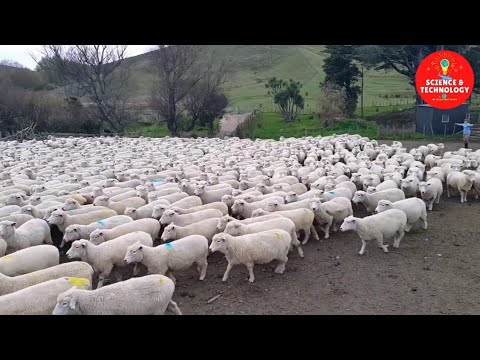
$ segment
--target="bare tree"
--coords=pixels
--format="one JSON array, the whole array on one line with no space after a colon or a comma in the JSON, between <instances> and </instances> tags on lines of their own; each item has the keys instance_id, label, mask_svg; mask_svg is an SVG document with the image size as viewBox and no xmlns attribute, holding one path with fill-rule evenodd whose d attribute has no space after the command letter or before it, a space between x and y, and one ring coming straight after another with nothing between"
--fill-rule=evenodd
<instances>
[{"instance_id":1,"label":"bare tree","mask_svg":"<svg viewBox=\"0 0 480 360\"><path fill-rule=\"evenodd\" d=\"M161 117L165 119L171 135L176 136L181 128L180 120L183 110L187 111L191 116L191 122L186 131L193 129L202 103L208 95L214 92L226 79L225 63L215 66L214 56L207 58L204 49L196 45L158 45L157 51L154 52L154 60L158 78L152 92L151 105Z\"/></svg>"},{"instance_id":2,"label":"bare tree","mask_svg":"<svg viewBox=\"0 0 480 360\"><path fill-rule=\"evenodd\" d=\"M126 99L126 93L129 70L125 61L127 45L74 45L70 46L52 45L44 45L42 53L43 57L41 62L37 62L42 69L55 72L63 86L71 85L68 90L72 91L78 96L85 97L94 104L98 118L103 122L109 125L117 131L123 132L125 126L129 119L129 109Z\"/></svg>"},{"instance_id":3,"label":"bare tree","mask_svg":"<svg viewBox=\"0 0 480 360\"><path fill-rule=\"evenodd\" d=\"M345 88L342 87L334 83L326 83L322 85L321 89L320 110L318 114L323 121L323 126L327 127L333 124L336 120L344 119L348 111L348 101L346 93Z\"/></svg>"}]
</instances>

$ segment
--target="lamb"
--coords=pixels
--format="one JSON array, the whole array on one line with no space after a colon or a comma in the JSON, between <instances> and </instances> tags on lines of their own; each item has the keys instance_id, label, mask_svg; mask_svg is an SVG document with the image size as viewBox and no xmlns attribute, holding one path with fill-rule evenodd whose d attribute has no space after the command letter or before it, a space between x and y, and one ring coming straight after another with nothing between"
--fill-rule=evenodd
<instances>
[{"instance_id":1,"label":"lamb","mask_svg":"<svg viewBox=\"0 0 480 360\"><path fill-rule=\"evenodd\" d=\"M97 229L111 229L116 227L120 225L130 223L134 221L132 218L124 215L117 215L112 217L96 221L88 225L82 225L76 224L68 226L65 230L63 238L65 242L70 242L75 240L84 239L88 239L91 233Z\"/></svg>"},{"instance_id":2,"label":"lamb","mask_svg":"<svg viewBox=\"0 0 480 360\"><path fill-rule=\"evenodd\" d=\"M89 280L84 278L70 277L60 277L60 278L49 280L0 297L0 315L50 315L55 307L56 302L58 295L66 291L74 286L83 289L90 289L91 284Z\"/></svg>"},{"instance_id":3,"label":"lamb","mask_svg":"<svg viewBox=\"0 0 480 360\"><path fill-rule=\"evenodd\" d=\"M172 206L170 208L176 212L181 215L184 214L188 214L203 210L210 209L215 209L221 211L223 215L229 214L228 213L228 207L225 203L221 202L215 202L207 204L184 209Z\"/></svg>"},{"instance_id":4,"label":"lamb","mask_svg":"<svg viewBox=\"0 0 480 360\"><path fill-rule=\"evenodd\" d=\"M468 191L470 191L473 185L475 178L475 172L471 171L464 173L457 171L453 171L448 174L447 179L446 185L447 191L447 197L450 197L450 187L454 190L459 190L461 197L460 203L467 202L467 197Z\"/></svg>"},{"instance_id":5,"label":"lamb","mask_svg":"<svg viewBox=\"0 0 480 360\"><path fill-rule=\"evenodd\" d=\"M303 209L296 209L284 211L277 211L273 213L270 213L262 209L255 210L252 214L252 218L243 220L242 219L242 223L247 224L259 221L258 217L261 217L265 219L269 216L272 218L280 215L290 219L294 222L297 230L297 237L300 238L300 231L304 231L304 238L301 244L306 244L311 233L315 240L319 240L319 237L313 225L314 217L314 213L309 209L301 208Z\"/></svg>"},{"instance_id":6,"label":"lamb","mask_svg":"<svg viewBox=\"0 0 480 360\"><path fill-rule=\"evenodd\" d=\"M87 225L93 222L101 220L118 215L114 210L108 209L101 209L103 210L94 211L82 214L70 215L63 211L59 210L54 211L51 215L46 221L52 225L57 225L58 229L64 234L66 228L72 224Z\"/></svg>"},{"instance_id":7,"label":"lamb","mask_svg":"<svg viewBox=\"0 0 480 360\"><path fill-rule=\"evenodd\" d=\"M378 201L383 200L388 200L393 202L405 199L405 195L403 191L399 189L389 189L369 194L363 191L357 191L354 196L352 200L355 203L363 203L369 213L373 213L378 204Z\"/></svg>"},{"instance_id":8,"label":"lamb","mask_svg":"<svg viewBox=\"0 0 480 360\"><path fill-rule=\"evenodd\" d=\"M34 217L30 215L26 214L20 214L22 213L18 214L12 214L7 216L1 217L0 218L0 222L1 222L6 220L11 221L16 223L16 227L18 227L22 225L28 221L34 219Z\"/></svg>"},{"instance_id":9,"label":"lamb","mask_svg":"<svg viewBox=\"0 0 480 360\"><path fill-rule=\"evenodd\" d=\"M0 217L8 216L14 213L17 213L21 211L21 207L17 205L8 205L1 208L0 209Z\"/></svg>"},{"instance_id":10,"label":"lamb","mask_svg":"<svg viewBox=\"0 0 480 360\"><path fill-rule=\"evenodd\" d=\"M438 205L441 196L443 192L443 186L441 181L437 178L432 178L427 181L419 183L419 187L420 195L427 205L429 211L432 211L435 200Z\"/></svg>"},{"instance_id":11,"label":"lamb","mask_svg":"<svg viewBox=\"0 0 480 360\"><path fill-rule=\"evenodd\" d=\"M270 202L275 201L280 204L284 204L284 197L270 197L263 200L251 203L247 203L245 200L239 199L235 201L231 209L232 210L232 214L241 216L244 218L248 218L252 217L252 213L254 210L266 207Z\"/></svg>"},{"instance_id":12,"label":"lamb","mask_svg":"<svg viewBox=\"0 0 480 360\"><path fill-rule=\"evenodd\" d=\"M206 219L213 218L219 218L223 216L222 212L218 210L214 209L201 210L191 214L185 214L181 215L177 214L174 210L168 209L163 214L160 219L160 223L162 226L167 225L173 222L174 223L181 226L186 226Z\"/></svg>"},{"instance_id":13,"label":"lamb","mask_svg":"<svg viewBox=\"0 0 480 360\"><path fill-rule=\"evenodd\" d=\"M426 230L428 225L427 220L427 215L426 206L424 201L418 198L410 198L394 202L386 200L380 200L376 209L376 213L380 213L390 209L398 209L403 211L407 216L407 224L404 231L408 232L418 220L421 220L423 224L423 229Z\"/></svg>"},{"instance_id":14,"label":"lamb","mask_svg":"<svg viewBox=\"0 0 480 360\"><path fill-rule=\"evenodd\" d=\"M45 221L38 219L33 219L28 221L18 228L15 227L16 223L11 221L4 221L0 222L0 236L4 239L7 244L9 252L12 252L32 246L40 245L44 243L46 244L53 245L50 232L50 229L48 225Z\"/></svg>"},{"instance_id":15,"label":"lamb","mask_svg":"<svg viewBox=\"0 0 480 360\"><path fill-rule=\"evenodd\" d=\"M28 287L50 280L66 276L69 277L87 278L91 283L94 271L90 265L84 262L77 262L70 262L61 264L26 274L13 277L11 277L0 274L0 295L4 295L15 292Z\"/></svg>"},{"instance_id":16,"label":"lamb","mask_svg":"<svg viewBox=\"0 0 480 360\"><path fill-rule=\"evenodd\" d=\"M341 225L340 230L342 231L355 230L362 240L362 246L359 252L360 256L364 254L367 240L376 240L379 247L381 247L385 253L388 253L388 245L384 245L384 239L394 238L393 246L397 249L405 233L405 228L407 224L407 215L402 210L394 209L390 209L378 214L373 215L363 218L359 218L352 216L347 217Z\"/></svg>"},{"instance_id":17,"label":"lamb","mask_svg":"<svg viewBox=\"0 0 480 360\"><path fill-rule=\"evenodd\" d=\"M254 282L254 275L253 270L254 264L265 264L277 259L278 264L275 270L276 273L283 273L288 259L288 253L292 243L292 239L287 231L279 229L269 230L251 234L235 237L225 233L221 233L214 236L209 251L214 252L218 251L226 255L228 263L227 268L221 281L227 281L230 272L233 266L239 264L243 264L247 267L249 274L249 281Z\"/></svg>"},{"instance_id":18,"label":"lamb","mask_svg":"<svg viewBox=\"0 0 480 360\"><path fill-rule=\"evenodd\" d=\"M109 276L114 266L122 267L127 265L123 259L129 246L139 241L142 245L153 246L153 241L149 234L142 231L136 231L118 237L112 240L96 245L84 239L74 241L71 247L66 254L69 259L74 258L78 258L90 264L99 275L99 280L97 288L101 288L106 280ZM138 269L136 266L134 270L134 275L136 275Z\"/></svg>"},{"instance_id":19,"label":"lamb","mask_svg":"<svg viewBox=\"0 0 480 360\"><path fill-rule=\"evenodd\" d=\"M303 200L287 204L283 204L275 200L268 202L267 207L266 205L265 210L269 212L282 211L286 211L288 210L304 208L309 209L310 207L310 198L309 200L308 198Z\"/></svg>"},{"instance_id":20,"label":"lamb","mask_svg":"<svg viewBox=\"0 0 480 360\"><path fill-rule=\"evenodd\" d=\"M208 241L211 242L213 236L218 232L217 229L218 218L209 218L186 226L184 227L171 223L167 226L165 228L161 237L161 240L165 242L171 240L175 240L186 237L192 235L201 235L207 238Z\"/></svg>"},{"instance_id":21,"label":"lamb","mask_svg":"<svg viewBox=\"0 0 480 360\"><path fill-rule=\"evenodd\" d=\"M104 288L88 291L80 289L72 288L58 295L56 304L52 312L53 315L163 315L166 309L176 315L183 315L177 305L172 299L175 288L174 283L167 277L160 275L149 275L138 278L133 278L109 286Z\"/></svg>"},{"instance_id":22,"label":"lamb","mask_svg":"<svg viewBox=\"0 0 480 360\"><path fill-rule=\"evenodd\" d=\"M143 231L150 234L152 240L155 240L158 236L160 229L160 223L153 219L140 219L132 222L120 225L110 229L97 229L93 231L90 235L90 240L94 245L98 245L104 242L106 242L126 234L131 233L137 231Z\"/></svg>"},{"instance_id":23,"label":"lamb","mask_svg":"<svg viewBox=\"0 0 480 360\"><path fill-rule=\"evenodd\" d=\"M169 206L170 203L166 200L162 199L159 199L151 202L145 205L138 208L128 207L125 209L124 214L134 220L142 219L147 218L152 218L153 209L155 205L164 205Z\"/></svg>"},{"instance_id":24,"label":"lamb","mask_svg":"<svg viewBox=\"0 0 480 360\"><path fill-rule=\"evenodd\" d=\"M0 258L0 273L9 276L16 276L44 269L59 264L59 251L54 245L39 245L20 250Z\"/></svg>"},{"instance_id":25,"label":"lamb","mask_svg":"<svg viewBox=\"0 0 480 360\"><path fill-rule=\"evenodd\" d=\"M95 199L93 205L96 206L105 206L115 211L117 214L122 215L124 214L126 208L129 207L138 208L146 204L145 200L139 197L130 198L116 202L111 201L107 196L100 196Z\"/></svg>"},{"instance_id":26,"label":"lamb","mask_svg":"<svg viewBox=\"0 0 480 360\"><path fill-rule=\"evenodd\" d=\"M205 280L208 263L207 261L208 251L208 241L206 237L199 235L192 235L161 245L154 248L145 246L137 242L128 248L124 261L129 264L134 263L143 263L148 269L148 274L167 274L175 283L174 271L180 271L188 269L195 263L200 274L199 281Z\"/></svg>"},{"instance_id":27,"label":"lamb","mask_svg":"<svg viewBox=\"0 0 480 360\"><path fill-rule=\"evenodd\" d=\"M347 198L339 197L323 203L317 198L312 199L310 202L310 207L314 213L315 219L320 225L323 225L324 236L325 240L329 238L329 231L332 224L333 224L333 231L337 231L338 224L341 224L345 218L353 214L351 203Z\"/></svg>"},{"instance_id":28,"label":"lamb","mask_svg":"<svg viewBox=\"0 0 480 360\"><path fill-rule=\"evenodd\" d=\"M214 202L221 202L222 196L225 195L231 195L232 193L233 188L229 187L220 188L215 190L207 190L203 184L201 185L197 185L194 191L194 195L199 196L202 201L203 204L206 204Z\"/></svg>"},{"instance_id":29,"label":"lamb","mask_svg":"<svg viewBox=\"0 0 480 360\"><path fill-rule=\"evenodd\" d=\"M292 241L292 246L296 247L299 255L303 258L304 256L303 250L297 236L295 224L292 220L286 218L278 217L280 218L275 218L250 224L243 224L242 222L238 221L229 222L226 226L224 232L230 235L235 236L240 236L248 234L253 234L264 231L268 230L281 229L286 231L290 234Z\"/></svg>"}]
</instances>

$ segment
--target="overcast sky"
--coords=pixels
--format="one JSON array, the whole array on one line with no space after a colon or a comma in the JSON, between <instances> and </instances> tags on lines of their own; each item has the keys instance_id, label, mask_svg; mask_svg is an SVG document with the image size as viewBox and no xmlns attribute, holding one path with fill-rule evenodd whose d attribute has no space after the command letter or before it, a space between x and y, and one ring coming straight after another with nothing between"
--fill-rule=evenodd
<instances>
[{"instance_id":1,"label":"overcast sky","mask_svg":"<svg viewBox=\"0 0 480 360\"><path fill-rule=\"evenodd\" d=\"M38 56L41 45L0 45L0 60L8 59L9 60L14 60L31 69L35 68L36 64L31 55ZM153 48L156 45L129 45L127 51L129 56L133 56L141 54L146 52Z\"/></svg>"}]
</instances>

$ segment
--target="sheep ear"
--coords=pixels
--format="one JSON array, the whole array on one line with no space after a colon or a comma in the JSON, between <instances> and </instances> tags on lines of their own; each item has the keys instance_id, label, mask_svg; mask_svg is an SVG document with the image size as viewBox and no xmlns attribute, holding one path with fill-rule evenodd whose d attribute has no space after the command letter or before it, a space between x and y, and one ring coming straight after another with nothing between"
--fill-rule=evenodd
<instances>
[{"instance_id":1,"label":"sheep ear","mask_svg":"<svg viewBox=\"0 0 480 360\"><path fill-rule=\"evenodd\" d=\"M86 248L86 243L82 243L81 247L82 246L84 248Z\"/></svg>"},{"instance_id":2,"label":"sheep ear","mask_svg":"<svg viewBox=\"0 0 480 360\"><path fill-rule=\"evenodd\" d=\"M76 310L77 308L77 304L76 299L72 299L74 298L70 299L69 305L72 310ZM73 287L74 290L77 287Z\"/></svg>"},{"instance_id":3,"label":"sheep ear","mask_svg":"<svg viewBox=\"0 0 480 360\"><path fill-rule=\"evenodd\" d=\"M17 226L16 225L16 222L12 222L11 225L13 227Z\"/></svg>"},{"instance_id":4,"label":"sheep ear","mask_svg":"<svg viewBox=\"0 0 480 360\"><path fill-rule=\"evenodd\" d=\"M141 246L137 249L139 250L143 250L143 246Z\"/></svg>"}]
</instances>

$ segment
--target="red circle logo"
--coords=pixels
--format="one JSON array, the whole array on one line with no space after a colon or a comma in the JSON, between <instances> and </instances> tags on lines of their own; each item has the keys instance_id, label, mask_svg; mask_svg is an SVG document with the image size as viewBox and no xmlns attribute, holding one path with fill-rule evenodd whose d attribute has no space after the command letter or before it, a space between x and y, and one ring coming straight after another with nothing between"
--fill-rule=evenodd
<instances>
[{"instance_id":1,"label":"red circle logo","mask_svg":"<svg viewBox=\"0 0 480 360\"><path fill-rule=\"evenodd\" d=\"M474 85L474 76L472 68L467 60L461 55L455 52L442 50L432 53L423 60L418 67L416 74L416 87L417 91L423 100L434 108L443 109L449 109L454 108L464 103L468 98L472 92Z\"/></svg>"}]
</instances>

